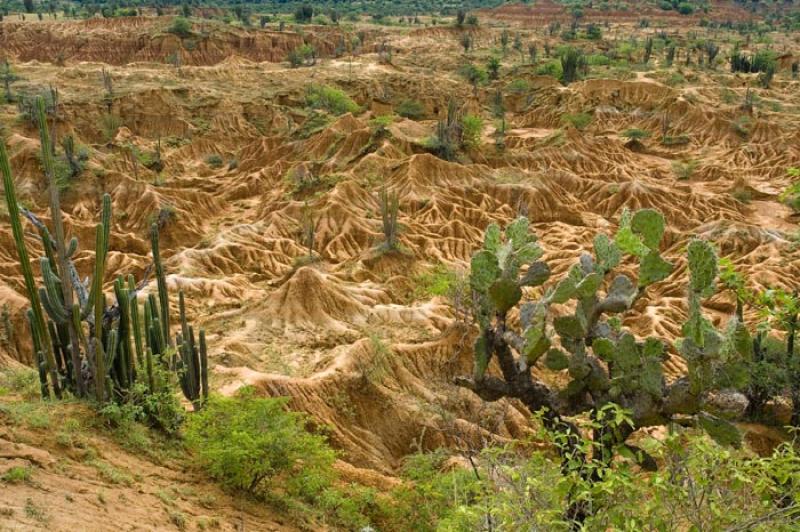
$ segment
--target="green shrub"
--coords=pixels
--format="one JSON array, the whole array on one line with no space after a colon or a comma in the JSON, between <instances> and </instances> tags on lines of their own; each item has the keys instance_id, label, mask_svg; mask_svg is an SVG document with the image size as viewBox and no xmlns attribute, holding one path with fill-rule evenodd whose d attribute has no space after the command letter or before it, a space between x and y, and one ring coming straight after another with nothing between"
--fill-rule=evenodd
<instances>
[{"instance_id":1,"label":"green shrub","mask_svg":"<svg viewBox=\"0 0 800 532\"><path fill-rule=\"evenodd\" d=\"M673 161L672 165L672 169L677 179L682 180L686 180L691 178L699 163L694 160L687 160L683 161Z\"/></svg>"},{"instance_id":2,"label":"green shrub","mask_svg":"<svg viewBox=\"0 0 800 532\"><path fill-rule=\"evenodd\" d=\"M637 128L631 128L624 130L621 134L621 136L633 140L639 140L644 139L650 137L650 132Z\"/></svg>"},{"instance_id":3,"label":"green shrub","mask_svg":"<svg viewBox=\"0 0 800 532\"><path fill-rule=\"evenodd\" d=\"M561 117L561 123L569 125L579 130L583 129L591 122L592 118L591 114L585 113L577 113L575 114L566 114Z\"/></svg>"},{"instance_id":4,"label":"green shrub","mask_svg":"<svg viewBox=\"0 0 800 532\"><path fill-rule=\"evenodd\" d=\"M479 147L481 142L481 136L483 129L483 121L479 116L467 114L462 119L462 142L463 146L469 149L474 149Z\"/></svg>"},{"instance_id":5,"label":"green shrub","mask_svg":"<svg viewBox=\"0 0 800 532\"><path fill-rule=\"evenodd\" d=\"M308 499L328 488L335 477L332 466L336 456L323 437L305 431L305 416L285 410L286 399L256 397L252 387L244 387L234 398L212 396L202 410L190 417L186 427L186 440L208 472L226 487L244 491L256 496L265 497L277 487L279 478L282 493Z\"/></svg>"},{"instance_id":6,"label":"green shrub","mask_svg":"<svg viewBox=\"0 0 800 532\"><path fill-rule=\"evenodd\" d=\"M421 120L425 115L425 110L423 106L419 101L410 99L405 99L396 107L396 113L400 116L413 120Z\"/></svg>"},{"instance_id":7,"label":"green shrub","mask_svg":"<svg viewBox=\"0 0 800 532\"><path fill-rule=\"evenodd\" d=\"M209 154L205 159L205 163L211 167L216 169L222 167L224 162L222 157L218 154Z\"/></svg>"},{"instance_id":8,"label":"green shrub","mask_svg":"<svg viewBox=\"0 0 800 532\"><path fill-rule=\"evenodd\" d=\"M791 208L796 213L800 212L800 181L795 181L781 193L779 197L781 201ZM790 177L795 178L800 177L800 168L790 168L787 172Z\"/></svg>"},{"instance_id":9,"label":"green shrub","mask_svg":"<svg viewBox=\"0 0 800 532\"><path fill-rule=\"evenodd\" d=\"M182 38L188 37L192 35L192 27L191 22L187 19L183 17L176 17L172 23L167 31L178 36Z\"/></svg>"},{"instance_id":10,"label":"green shrub","mask_svg":"<svg viewBox=\"0 0 800 532\"><path fill-rule=\"evenodd\" d=\"M509 92L520 94L518 93L524 93L530 90L530 86L527 80L519 78L514 80L506 86Z\"/></svg>"},{"instance_id":11,"label":"green shrub","mask_svg":"<svg viewBox=\"0 0 800 532\"><path fill-rule=\"evenodd\" d=\"M335 115L341 115L347 113L356 113L360 111L360 108L347 94L340 90L326 85L310 85L306 92L306 102L309 107L317 109L319 108L324 109Z\"/></svg>"},{"instance_id":12,"label":"green shrub","mask_svg":"<svg viewBox=\"0 0 800 532\"><path fill-rule=\"evenodd\" d=\"M560 61L551 61L539 66L535 72L539 75L545 75L553 77L559 79L562 77L562 69Z\"/></svg>"}]
</instances>

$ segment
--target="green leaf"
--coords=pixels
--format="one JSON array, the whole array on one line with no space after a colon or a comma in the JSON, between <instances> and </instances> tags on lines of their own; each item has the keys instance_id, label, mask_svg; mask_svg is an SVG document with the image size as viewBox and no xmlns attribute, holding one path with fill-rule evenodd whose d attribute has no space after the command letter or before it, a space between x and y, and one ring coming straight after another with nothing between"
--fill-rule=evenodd
<instances>
[{"instance_id":1,"label":"green leaf","mask_svg":"<svg viewBox=\"0 0 800 532\"><path fill-rule=\"evenodd\" d=\"M742 436L737 427L731 423L725 420L702 411L698 416L698 420L700 427L708 433L711 438L721 445L729 445L738 448L741 446Z\"/></svg>"},{"instance_id":2,"label":"green leaf","mask_svg":"<svg viewBox=\"0 0 800 532\"><path fill-rule=\"evenodd\" d=\"M641 235L644 245L654 251L658 250L665 228L665 221L663 215L659 212L653 209L641 209L635 213L631 221L631 228L633 232Z\"/></svg>"},{"instance_id":3,"label":"green leaf","mask_svg":"<svg viewBox=\"0 0 800 532\"><path fill-rule=\"evenodd\" d=\"M516 282L510 279L503 277L494 282L489 288L489 297L498 313L505 314L520 301L522 294L521 289Z\"/></svg>"},{"instance_id":4,"label":"green leaf","mask_svg":"<svg viewBox=\"0 0 800 532\"><path fill-rule=\"evenodd\" d=\"M501 243L501 229L496 223L492 223L486 228L483 249L492 253L496 254Z\"/></svg>"},{"instance_id":5,"label":"green leaf","mask_svg":"<svg viewBox=\"0 0 800 532\"><path fill-rule=\"evenodd\" d=\"M470 283L471 288L476 291L484 294L500 275L501 271L494 254L485 250L483 250L476 253L471 260Z\"/></svg>"},{"instance_id":6,"label":"green leaf","mask_svg":"<svg viewBox=\"0 0 800 532\"><path fill-rule=\"evenodd\" d=\"M560 371L566 369L569 365L569 360L566 354L561 350L557 348L553 348L547 351L545 358L545 364L547 368L553 371Z\"/></svg>"},{"instance_id":7,"label":"green leaf","mask_svg":"<svg viewBox=\"0 0 800 532\"><path fill-rule=\"evenodd\" d=\"M651 250L648 254L643 257L640 262L639 279L638 283L640 287L645 287L657 282L664 280L672 271L672 264L661 257L659 252L655 250Z\"/></svg>"},{"instance_id":8,"label":"green leaf","mask_svg":"<svg viewBox=\"0 0 800 532\"><path fill-rule=\"evenodd\" d=\"M551 272L549 267L546 263L539 261L532 263L523 277L520 282L520 286L540 286L549 279Z\"/></svg>"}]
</instances>

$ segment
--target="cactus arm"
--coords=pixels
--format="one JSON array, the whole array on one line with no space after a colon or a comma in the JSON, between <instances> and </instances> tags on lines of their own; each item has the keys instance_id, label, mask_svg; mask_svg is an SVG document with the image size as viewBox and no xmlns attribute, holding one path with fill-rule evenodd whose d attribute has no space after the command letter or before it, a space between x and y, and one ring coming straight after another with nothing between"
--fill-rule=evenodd
<instances>
[{"instance_id":1,"label":"cactus arm","mask_svg":"<svg viewBox=\"0 0 800 532\"><path fill-rule=\"evenodd\" d=\"M34 279L26 246L24 240L24 235L20 219L20 211L17 199L5 144L0 140L0 173L2 173L7 206L13 234L26 288L31 305L32 315L32 328L40 333L42 352L50 378L50 382L54 393L57 398L61 397L60 386L56 369L54 356L49 338L44 337L48 334L44 323L44 318L37 288Z\"/></svg>"},{"instance_id":2,"label":"cactus arm","mask_svg":"<svg viewBox=\"0 0 800 532\"><path fill-rule=\"evenodd\" d=\"M95 384L95 397L98 404L104 403L105 399L106 376L105 361L105 355L103 350L102 341L97 337L94 338L95 358L95 372L94 376Z\"/></svg>"},{"instance_id":3,"label":"cactus arm","mask_svg":"<svg viewBox=\"0 0 800 532\"><path fill-rule=\"evenodd\" d=\"M128 281L130 297L129 307L130 320L136 357L136 363L139 368L144 368L144 356L142 335L138 303L138 296L135 287L133 277L129 276Z\"/></svg>"},{"instance_id":4,"label":"cactus arm","mask_svg":"<svg viewBox=\"0 0 800 532\"><path fill-rule=\"evenodd\" d=\"M153 259L156 272L160 310L161 338L172 345L170 334L169 304L168 293L163 266L161 261L159 245L159 235L158 226L155 222L151 227L151 239Z\"/></svg>"},{"instance_id":5,"label":"cactus arm","mask_svg":"<svg viewBox=\"0 0 800 532\"><path fill-rule=\"evenodd\" d=\"M199 333L200 351L200 369L201 373L202 395L204 404L208 399L209 394L208 379L208 362L206 340L205 331L201 329Z\"/></svg>"}]
</instances>

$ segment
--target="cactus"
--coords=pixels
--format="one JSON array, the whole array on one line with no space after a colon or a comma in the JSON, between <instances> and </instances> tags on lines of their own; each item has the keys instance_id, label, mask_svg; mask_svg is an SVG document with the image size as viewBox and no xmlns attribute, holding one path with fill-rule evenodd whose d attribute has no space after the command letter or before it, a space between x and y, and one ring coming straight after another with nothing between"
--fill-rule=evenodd
<instances>
[{"instance_id":1,"label":"cactus","mask_svg":"<svg viewBox=\"0 0 800 532\"><path fill-rule=\"evenodd\" d=\"M52 231L34 215L18 205L5 145L0 141L0 167L12 230L30 305L27 314L34 354L33 358L39 370L43 398L62 396L62 385L79 397L86 396L91 389L97 405L143 399L132 387L140 380L146 381L146 390L151 394L162 393L165 385L174 386L176 379L160 377L164 373L155 371L158 364L163 369L177 370L182 387L197 409L208 395L207 346L204 331L199 332L200 343L196 346L194 329L186 322L184 295L180 294L182 338L177 352L171 345L169 303L165 274L161 261L157 223L151 227L151 240L158 291L144 299L144 321L140 321L139 290L132 276L116 278L113 285L115 305L107 306L104 285L110 237L112 209L110 195L103 195L100 221L95 228L95 246L91 282L86 284L81 281L73 261L79 242L74 238L67 240L61 212L59 190L54 178L52 152L43 99L37 101L44 172L49 184ZM43 257L38 259L43 283L37 287L24 239L21 214L25 215L37 229L44 248Z\"/></svg>"},{"instance_id":2,"label":"cactus","mask_svg":"<svg viewBox=\"0 0 800 532\"><path fill-rule=\"evenodd\" d=\"M179 291L179 309L182 332L179 336L178 346L180 357L178 371L181 387L185 397L192 402L194 409L197 410L201 408L203 400L208 397L207 358L205 335L204 331L200 330L200 346L196 346L193 328L188 324L186 317L184 295L183 291Z\"/></svg>"},{"instance_id":3,"label":"cactus","mask_svg":"<svg viewBox=\"0 0 800 532\"><path fill-rule=\"evenodd\" d=\"M54 395L59 399L61 395L60 383L56 368L55 360L39 297L39 293L36 287L25 242L12 174L10 169L8 156L4 142L0 141L0 171L3 176L4 188L8 211L17 253L21 266L26 289L31 305L30 325L32 337L40 339L40 348L35 350L35 358L42 356Z\"/></svg>"},{"instance_id":4,"label":"cactus","mask_svg":"<svg viewBox=\"0 0 800 532\"><path fill-rule=\"evenodd\" d=\"M622 328L616 315L630 310L651 284L662 281L672 273L673 265L659 254L665 231L665 218L655 210L645 209L634 213L624 210L614 239L599 234L594 240L594 255L585 252L560 280L545 288L536 301L524 301L524 287L546 284L550 273L526 218L518 218L503 232L495 223L487 226L482 247L471 258L470 282L480 334L475 344L475 365L472 377L457 377L456 383L491 401L507 396L521 400L531 411L545 410L544 424L565 434L568 442L565 459L586 453L574 443L577 430L565 417L588 411L597 412L612 401L631 411L632 425L616 431L610 440L602 442L601 454L609 465L616 445L622 444L636 428L667 423L677 415L693 416L700 427L717 432L722 441L734 441L730 427L703 410L707 394L714 386L716 376L732 366L737 356L721 354L738 352L743 343L741 328L734 323L727 340L713 329L700 310L700 299L712 293L717 272L716 257L709 244L696 239L690 243L688 253L690 272L689 313L680 350L690 363L689 387L684 378L668 384L663 375L662 362L666 352L665 343L657 337L638 339ZM568 383L559 389L546 384L530 371L541 361L549 371L567 371ZM622 262L623 254L638 260L638 281L612 271ZM519 306L519 324L508 319L512 309ZM554 305L568 304L572 311L556 314ZM602 415L596 414L593 419L602 426ZM499 377L490 365L496 360Z\"/></svg>"},{"instance_id":5,"label":"cactus","mask_svg":"<svg viewBox=\"0 0 800 532\"><path fill-rule=\"evenodd\" d=\"M380 193L380 207L384 240L383 245L386 250L393 250L397 249L398 243L398 231L399 227L398 223L399 201L396 193L389 193L384 187Z\"/></svg>"}]
</instances>

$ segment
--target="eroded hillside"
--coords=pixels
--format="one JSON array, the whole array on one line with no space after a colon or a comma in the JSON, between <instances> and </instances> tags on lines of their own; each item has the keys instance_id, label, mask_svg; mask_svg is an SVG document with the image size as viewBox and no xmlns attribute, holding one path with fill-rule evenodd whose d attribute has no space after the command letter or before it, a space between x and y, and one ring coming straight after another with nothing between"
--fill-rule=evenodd
<instances>
[{"instance_id":1,"label":"eroded hillside","mask_svg":"<svg viewBox=\"0 0 800 532\"><path fill-rule=\"evenodd\" d=\"M291 407L330 427L331 440L349 465L390 476L408 453L471 440L522 437L530 427L528 412L514 402L486 403L452 383L455 376L471 372L474 331L445 297L432 296L426 285L441 268L463 273L489 222L505 225L519 214L528 215L557 279L600 232L613 233L624 207L660 209L668 221L665 254L678 265L668 279L651 287L624 324L637 334L676 338L686 314L684 248L691 235L707 238L757 286L796 289L799 274L796 218L779 196L792 182L786 171L800 162L800 83L784 68L766 89L759 86L755 75L731 74L724 61L713 68L664 63L664 50L656 50L649 66L623 72L604 66L590 68L588 79L565 86L522 61L518 50L503 55L500 79L474 88L457 73L462 62L484 62L504 31L487 24L472 30L473 50L463 54L460 31L450 27L365 29L359 49L336 57L337 44L355 35L342 28L307 27L303 36L288 31L227 29L212 21L195 23L191 44L168 31L170 18L141 17L132 19L0 24L0 45L20 78L12 87L19 96L57 87L56 137L74 136L89 156L82 174L65 185L63 201L69 232L79 237L78 269L88 266L101 193L112 195L114 214L107 282L117 273L142 277L150 262L147 227L159 219L169 284L186 292L191 316L208 332L213 387L228 394L246 382L273 396L289 396ZM0 106L0 118L19 192L26 207L47 221L46 187L40 170L38 132L12 104ZM479 143L452 162L434 156L426 143L453 98L486 121ZM0 222L0 302L7 304L17 331L24 331L25 293L8 224ZM401 251L382 252L381 189L398 195ZM309 88L339 87L360 107L339 113L310 106ZM320 53L313 67L289 68L286 54L306 41ZM497 148L491 101L501 89L507 113L503 150ZM536 45L543 63L554 40L539 27L520 29L524 42ZM719 322L734 311L734 297L722 292L706 303ZM642 40L660 30L618 25L613 34ZM392 114L406 100L418 100L422 110L413 120ZM665 367L672 378L685 372L684 362L673 352ZM774 31L775 46L796 54L796 42ZM314 228L312 261L302 234L310 219ZM621 133L635 128L650 134L635 143ZM682 27L666 29L681 44L689 39ZM106 70L114 81L110 97L102 79ZM39 242L31 230L28 245L39 252ZM30 348L19 333L23 362ZM159 149L161 165L151 164ZM501 9L499 18L517 15Z\"/></svg>"}]
</instances>

